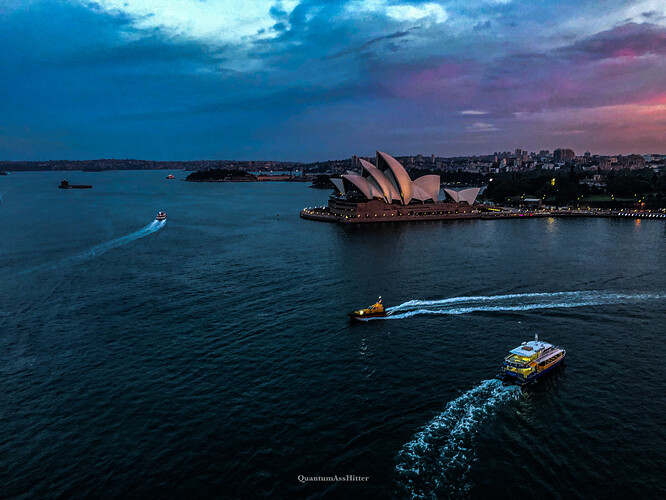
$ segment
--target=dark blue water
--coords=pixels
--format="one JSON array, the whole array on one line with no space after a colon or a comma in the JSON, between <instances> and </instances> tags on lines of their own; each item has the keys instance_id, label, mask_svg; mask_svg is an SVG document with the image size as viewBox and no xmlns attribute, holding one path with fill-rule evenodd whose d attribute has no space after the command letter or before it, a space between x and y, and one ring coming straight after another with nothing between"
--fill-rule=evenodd
<instances>
[{"instance_id":1,"label":"dark blue water","mask_svg":"<svg viewBox=\"0 0 666 500\"><path fill-rule=\"evenodd\" d=\"M666 224L652 220L574 220L464 221L348 227L302 220L297 215L301 207L325 204L327 192L289 183L189 183L165 180L165 172L66 173L69 182L94 184L93 190L58 190L63 173L20 173L0 178L0 374L0 497L75 496L182 498L275 496L350 497L591 497L664 496L664 333L666 318ZM493 380L507 351L535 334L568 350L567 365L551 378L526 391L503 387ZM345 312L372 303L379 294L393 310L389 320L349 325ZM297 476L349 475L368 476L366 483L322 482L301 484ZM166 224L152 223L158 209L169 213Z\"/></svg>"}]
</instances>

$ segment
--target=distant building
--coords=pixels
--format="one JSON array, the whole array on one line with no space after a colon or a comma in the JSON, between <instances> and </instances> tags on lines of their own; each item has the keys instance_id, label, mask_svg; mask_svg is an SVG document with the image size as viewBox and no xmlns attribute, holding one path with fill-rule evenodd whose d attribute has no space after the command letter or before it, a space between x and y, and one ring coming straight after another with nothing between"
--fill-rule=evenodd
<instances>
[{"instance_id":1,"label":"distant building","mask_svg":"<svg viewBox=\"0 0 666 500\"><path fill-rule=\"evenodd\" d=\"M526 198L521 201L520 206L530 209L537 209L541 207L542 203L542 199L538 198Z\"/></svg>"},{"instance_id":2,"label":"distant building","mask_svg":"<svg viewBox=\"0 0 666 500\"><path fill-rule=\"evenodd\" d=\"M571 162L575 158L575 154L573 150L565 148L559 148L553 151L553 159L555 163L562 163Z\"/></svg>"},{"instance_id":3,"label":"distant building","mask_svg":"<svg viewBox=\"0 0 666 500\"><path fill-rule=\"evenodd\" d=\"M579 181L579 184L601 189L606 187L606 183L603 179L601 175L596 174L589 178L583 179Z\"/></svg>"}]
</instances>

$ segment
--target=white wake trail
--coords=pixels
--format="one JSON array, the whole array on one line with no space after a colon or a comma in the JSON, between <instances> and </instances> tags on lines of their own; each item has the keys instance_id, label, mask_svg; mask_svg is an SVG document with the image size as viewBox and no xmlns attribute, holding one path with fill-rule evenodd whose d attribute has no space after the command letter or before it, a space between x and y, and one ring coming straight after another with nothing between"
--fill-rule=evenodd
<instances>
[{"instance_id":1,"label":"white wake trail","mask_svg":"<svg viewBox=\"0 0 666 500\"><path fill-rule=\"evenodd\" d=\"M157 231L166 225L166 220L155 220L143 228L134 232L94 247L81 256L98 256L109 251L110 250L127 244L138 239L149 235Z\"/></svg>"},{"instance_id":2,"label":"white wake trail","mask_svg":"<svg viewBox=\"0 0 666 500\"><path fill-rule=\"evenodd\" d=\"M67 262L77 261L99 256L111 250L127 244L131 242L149 235L163 228L166 224L166 220L159 221L155 220L141 229L126 235L98 245L89 250L76 255L64 258L54 263L42 264L33 268L22 271L18 274L26 274L45 269L53 269Z\"/></svg>"},{"instance_id":3,"label":"white wake trail","mask_svg":"<svg viewBox=\"0 0 666 500\"><path fill-rule=\"evenodd\" d=\"M438 306L461 303L497 301L505 301L513 299L535 299L548 298L562 296L567 296L571 297L577 295L588 293L596 293L594 292L581 291L577 292L555 292L549 293L545 292L518 294L493 295L487 296L467 296L455 297L437 300L411 300L397 306L387 308L387 311L397 311L405 309L410 309L417 306Z\"/></svg>"},{"instance_id":4,"label":"white wake trail","mask_svg":"<svg viewBox=\"0 0 666 500\"><path fill-rule=\"evenodd\" d=\"M657 293L629 294L598 291L572 291L566 292L511 294L504 295L456 297L438 300L411 300L397 306L387 308L387 317L373 319L403 319L419 315L457 315L482 312L521 311L537 309L568 308L612 304L620 304L666 298L666 295Z\"/></svg>"},{"instance_id":5,"label":"white wake trail","mask_svg":"<svg viewBox=\"0 0 666 500\"><path fill-rule=\"evenodd\" d=\"M484 380L480 385L466 392L456 399L448 403L445 409L431 420L424 428L415 434L412 440L403 446L397 456L396 479L398 486L411 498L445 498L461 496L467 493L471 486L468 477L468 473L475 459L474 439L481 424L494 413L501 404L512 399L517 399L522 391L516 386L503 386L499 380Z\"/></svg>"}]
</instances>

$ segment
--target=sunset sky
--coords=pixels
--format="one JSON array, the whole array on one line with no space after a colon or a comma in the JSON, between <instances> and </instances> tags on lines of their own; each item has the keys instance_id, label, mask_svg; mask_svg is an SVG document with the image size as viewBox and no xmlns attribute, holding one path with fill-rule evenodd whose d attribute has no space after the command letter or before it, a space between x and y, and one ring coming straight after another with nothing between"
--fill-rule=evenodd
<instances>
[{"instance_id":1,"label":"sunset sky","mask_svg":"<svg viewBox=\"0 0 666 500\"><path fill-rule=\"evenodd\" d=\"M89 159L93 158L194 159L269 159L309 161L373 154L376 148L397 155L424 153L445 156L481 154L518 148L534 150L564 147L601 154L666 153L666 2L653 0L533 1L508 0L399 2L388 0L321 1L141 0L62 1L48 0L0 0L0 160Z\"/></svg>"}]
</instances>

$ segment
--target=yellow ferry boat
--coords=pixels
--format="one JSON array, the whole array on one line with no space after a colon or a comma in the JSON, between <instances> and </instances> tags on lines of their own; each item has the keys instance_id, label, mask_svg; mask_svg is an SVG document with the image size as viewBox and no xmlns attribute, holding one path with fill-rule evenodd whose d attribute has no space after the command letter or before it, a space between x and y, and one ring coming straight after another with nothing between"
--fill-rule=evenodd
<instances>
[{"instance_id":1,"label":"yellow ferry boat","mask_svg":"<svg viewBox=\"0 0 666 500\"><path fill-rule=\"evenodd\" d=\"M364 321L364 320L376 317L386 317L386 312L382 303L381 295L377 302L367 308L354 311L348 314L351 320Z\"/></svg>"},{"instance_id":2,"label":"yellow ferry boat","mask_svg":"<svg viewBox=\"0 0 666 500\"><path fill-rule=\"evenodd\" d=\"M504 365L501 373L497 376L503 381L525 385L544 375L563 363L566 355L565 350L548 343L538 340L538 333L533 341L523 342L521 345L510 351L509 355L504 360Z\"/></svg>"}]
</instances>

